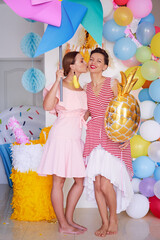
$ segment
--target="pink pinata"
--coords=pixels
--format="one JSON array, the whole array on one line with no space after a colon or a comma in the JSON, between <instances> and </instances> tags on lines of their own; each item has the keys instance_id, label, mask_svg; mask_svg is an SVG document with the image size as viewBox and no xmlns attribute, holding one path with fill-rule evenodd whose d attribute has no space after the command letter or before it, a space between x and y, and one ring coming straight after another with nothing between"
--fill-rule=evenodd
<instances>
[{"instance_id":1,"label":"pink pinata","mask_svg":"<svg viewBox=\"0 0 160 240\"><path fill-rule=\"evenodd\" d=\"M24 144L29 143L29 139L25 134L21 127L20 123L13 117L11 117L8 122L8 128L12 130L15 136L17 143L21 143L19 144L26 143Z\"/></svg>"}]
</instances>

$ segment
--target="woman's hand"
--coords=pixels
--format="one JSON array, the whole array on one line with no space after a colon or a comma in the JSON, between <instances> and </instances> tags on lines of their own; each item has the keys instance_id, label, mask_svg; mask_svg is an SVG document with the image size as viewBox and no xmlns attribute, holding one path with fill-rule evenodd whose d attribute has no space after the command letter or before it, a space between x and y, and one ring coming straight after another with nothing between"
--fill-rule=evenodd
<instances>
[{"instance_id":1,"label":"woman's hand","mask_svg":"<svg viewBox=\"0 0 160 240\"><path fill-rule=\"evenodd\" d=\"M63 69L59 69L59 65L58 68L56 72L56 81L59 82L60 82L61 78L63 79L64 77L64 70Z\"/></svg>"},{"instance_id":2,"label":"woman's hand","mask_svg":"<svg viewBox=\"0 0 160 240\"><path fill-rule=\"evenodd\" d=\"M126 149L130 142L129 140L125 142L121 144L120 144L119 148L122 150Z\"/></svg>"},{"instance_id":3,"label":"woman's hand","mask_svg":"<svg viewBox=\"0 0 160 240\"><path fill-rule=\"evenodd\" d=\"M85 113L84 118L85 121L87 121L88 117L89 119L90 113L88 109Z\"/></svg>"}]
</instances>

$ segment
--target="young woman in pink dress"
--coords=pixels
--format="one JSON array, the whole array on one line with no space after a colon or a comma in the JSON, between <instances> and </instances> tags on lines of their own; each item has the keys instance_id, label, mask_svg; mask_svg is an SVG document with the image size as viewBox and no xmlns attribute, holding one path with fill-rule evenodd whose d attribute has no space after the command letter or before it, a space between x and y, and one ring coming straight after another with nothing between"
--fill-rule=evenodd
<instances>
[{"instance_id":1,"label":"young woman in pink dress","mask_svg":"<svg viewBox=\"0 0 160 240\"><path fill-rule=\"evenodd\" d=\"M84 157L86 158L87 166L87 176L85 180L85 185L89 200L90 199L96 199L102 222L102 226L95 233L95 235L102 237L106 236L108 234L116 234L118 229L117 214L126 209L133 195L132 186L130 180L130 176L132 176L132 166L130 146L129 144L124 143L123 146L110 140L105 132L104 121L106 109L108 104L117 92L117 80L102 76L103 71L107 69L109 60L106 51L100 48L96 48L91 54L88 66L91 77L91 82L86 87L88 106L88 111L85 116L90 115L92 119L87 124L86 140L84 150ZM123 147L123 151L119 149ZM108 216L108 209L109 211L109 219Z\"/></svg>"},{"instance_id":2,"label":"young woman in pink dress","mask_svg":"<svg viewBox=\"0 0 160 240\"><path fill-rule=\"evenodd\" d=\"M73 214L77 203L83 191L83 185L84 177L86 176L83 158L83 148L81 140L81 135L82 127L85 122L83 117L87 109L87 99L86 92L80 87L75 89L73 82L73 76L76 75L79 79L80 74L87 72L87 66L83 58L79 52L68 52L63 59L63 70L57 70L55 83L45 89L43 106L45 110L57 114L58 116L51 129L46 143L44 147L44 150L42 158L38 171L39 175L53 175L53 185L51 195L52 204L59 223L59 231L66 234L80 234L84 232L86 228L77 224L73 220ZM66 209L64 214L63 199L63 187L66 178L74 178L74 182L67 196ZM63 79L63 102L60 101L60 96L59 83L62 76Z\"/></svg>"}]
</instances>

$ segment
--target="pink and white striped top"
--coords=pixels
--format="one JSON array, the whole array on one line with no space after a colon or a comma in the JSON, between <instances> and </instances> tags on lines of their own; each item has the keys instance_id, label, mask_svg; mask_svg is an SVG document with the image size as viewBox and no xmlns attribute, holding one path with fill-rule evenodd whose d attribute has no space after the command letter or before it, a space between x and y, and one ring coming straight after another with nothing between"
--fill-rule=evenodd
<instances>
[{"instance_id":1,"label":"pink and white striped top","mask_svg":"<svg viewBox=\"0 0 160 240\"><path fill-rule=\"evenodd\" d=\"M109 103L114 96L111 87L111 78L106 78L106 79L103 84L99 94L98 96L95 95L92 89L91 83L87 84L87 88L86 90L87 94L88 110L90 111L91 115L91 119L87 124L87 130L83 156L85 157L89 156L92 150L100 144L104 149L113 155L123 160L127 167L131 176L133 175L132 162L130 146L130 144L121 152L120 147L119 149L120 143L113 142L113 141L109 139L106 133L104 125L104 121L106 109Z\"/></svg>"}]
</instances>

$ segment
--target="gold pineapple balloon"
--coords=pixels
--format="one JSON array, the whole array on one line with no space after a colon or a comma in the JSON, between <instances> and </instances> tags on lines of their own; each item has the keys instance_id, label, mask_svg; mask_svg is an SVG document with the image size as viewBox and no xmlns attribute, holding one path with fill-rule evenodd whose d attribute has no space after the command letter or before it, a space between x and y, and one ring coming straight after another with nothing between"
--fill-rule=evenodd
<instances>
[{"instance_id":1,"label":"gold pineapple balloon","mask_svg":"<svg viewBox=\"0 0 160 240\"><path fill-rule=\"evenodd\" d=\"M134 97L134 96L130 94L130 92L137 81L137 77L135 80L134 76L136 72L136 69L130 73L128 77L127 78L124 72L120 72L121 74L121 83L118 83L118 96L113 98L109 104L106 110L105 117L105 126L106 132L109 138L114 141L117 142L124 142L130 139L137 131L139 126L140 120L140 109L137 101Z\"/></svg>"}]
</instances>

